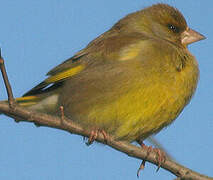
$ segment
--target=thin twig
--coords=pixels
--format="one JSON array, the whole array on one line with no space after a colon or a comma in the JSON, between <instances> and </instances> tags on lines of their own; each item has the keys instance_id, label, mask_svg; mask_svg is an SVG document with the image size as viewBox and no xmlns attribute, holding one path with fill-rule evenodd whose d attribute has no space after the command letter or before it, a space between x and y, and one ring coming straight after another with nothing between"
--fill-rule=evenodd
<instances>
[{"instance_id":1,"label":"thin twig","mask_svg":"<svg viewBox=\"0 0 213 180\"><path fill-rule=\"evenodd\" d=\"M61 124L64 125L65 118L64 111L64 107L62 106L58 107L60 108L60 113L61 117L60 115L61 119Z\"/></svg>"},{"instance_id":2,"label":"thin twig","mask_svg":"<svg viewBox=\"0 0 213 180\"><path fill-rule=\"evenodd\" d=\"M15 105L15 102L11 86L9 82L9 80L6 72L5 63L4 65L4 60L1 54L1 47L0 50L0 67L2 75L6 89L7 92L9 105L11 109L14 109Z\"/></svg>"}]
</instances>

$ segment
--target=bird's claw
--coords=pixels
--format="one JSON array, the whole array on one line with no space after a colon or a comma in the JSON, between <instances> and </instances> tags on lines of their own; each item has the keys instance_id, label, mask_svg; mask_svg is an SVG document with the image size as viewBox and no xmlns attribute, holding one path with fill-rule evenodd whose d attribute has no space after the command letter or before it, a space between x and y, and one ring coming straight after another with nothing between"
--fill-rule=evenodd
<instances>
[{"instance_id":1,"label":"bird's claw","mask_svg":"<svg viewBox=\"0 0 213 180\"><path fill-rule=\"evenodd\" d=\"M151 152L155 152L156 154L157 161L158 163L158 167L156 171L157 173L160 168L163 161L164 163L166 159L166 156L164 152L158 148L152 148L152 146L147 146L143 143L140 144L142 148L147 149L147 158ZM137 172L137 177L139 177L139 175L140 171L144 169L145 167L145 162L147 161L143 160Z\"/></svg>"},{"instance_id":2,"label":"bird's claw","mask_svg":"<svg viewBox=\"0 0 213 180\"><path fill-rule=\"evenodd\" d=\"M103 130L95 129L96 130L92 130L90 134L89 138L86 144L87 145L89 146L90 145L95 141L98 136L98 135L100 132L103 136L106 143L107 143L107 139L108 139L107 133Z\"/></svg>"}]
</instances>

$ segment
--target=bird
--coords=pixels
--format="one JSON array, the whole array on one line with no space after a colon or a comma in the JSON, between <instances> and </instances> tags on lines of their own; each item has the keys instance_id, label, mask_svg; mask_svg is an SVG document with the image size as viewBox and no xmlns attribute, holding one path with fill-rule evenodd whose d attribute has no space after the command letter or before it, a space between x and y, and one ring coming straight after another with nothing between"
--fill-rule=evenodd
<instances>
[{"instance_id":1,"label":"bird","mask_svg":"<svg viewBox=\"0 0 213 180\"><path fill-rule=\"evenodd\" d=\"M47 78L23 95L22 97L16 98L16 102L21 106L34 111L46 113L53 115L60 116L60 107L63 107L64 115L84 128L91 131L91 135L90 142L94 141L96 136L100 132L111 136L115 139L129 142L142 141L152 135L157 133L172 123L178 116L190 101L196 89L199 77L199 70L196 58L191 54L187 48L189 44L205 39L205 36L190 28L181 12L176 8L164 3L158 3L127 15L116 23L107 31L92 41L83 49L51 70L47 74Z\"/></svg>"}]
</instances>

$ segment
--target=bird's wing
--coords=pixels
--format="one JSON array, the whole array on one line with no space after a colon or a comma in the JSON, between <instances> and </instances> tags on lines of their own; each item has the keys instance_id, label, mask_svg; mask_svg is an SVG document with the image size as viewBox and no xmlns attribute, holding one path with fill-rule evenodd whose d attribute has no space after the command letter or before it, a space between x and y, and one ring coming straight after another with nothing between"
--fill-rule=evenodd
<instances>
[{"instance_id":1,"label":"bird's wing","mask_svg":"<svg viewBox=\"0 0 213 180\"><path fill-rule=\"evenodd\" d=\"M104 59L116 59L120 51L123 47L127 46L132 43L134 43L140 39L144 39L144 36L134 33L135 34L122 35L118 35L106 38L101 38L103 37L101 36L93 41L85 48L77 53L72 57L68 59L61 64L57 66L51 70L46 74L50 77L48 77L43 81L39 84L23 95L24 96L30 96L40 94L42 93L51 91L61 86L66 79L71 77L79 73L85 69L88 64L91 64L91 61L100 61L100 62ZM135 53L129 52L127 52L128 56L130 56ZM125 53L124 56L126 56Z\"/></svg>"},{"instance_id":2,"label":"bird's wing","mask_svg":"<svg viewBox=\"0 0 213 180\"><path fill-rule=\"evenodd\" d=\"M77 74L82 71L85 67L84 65L80 63L80 57L76 58L75 56L71 58L70 58L47 73L48 77L43 81L26 93L22 96L30 96L40 94L46 92L48 92L54 89L56 89L62 85L64 80L73 76Z\"/></svg>"}]
</instances>

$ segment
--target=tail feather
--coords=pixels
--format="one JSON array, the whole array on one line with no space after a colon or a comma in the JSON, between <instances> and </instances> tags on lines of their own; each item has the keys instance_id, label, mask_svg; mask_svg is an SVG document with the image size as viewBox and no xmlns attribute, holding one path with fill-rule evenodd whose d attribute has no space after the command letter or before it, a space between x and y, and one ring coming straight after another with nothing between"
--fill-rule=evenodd
<instances>
[{"instance_id":1,"label":"tail feather","mask_svg":"<svg viewBox=\"0 0 213 180\"><path fill-rule=\"evenodd\" d=\"M45 96L27 96L16 98L15 100L20 106L28 108L28 109L33 110L40 112L51 113L51 114L56 112L57 111L58 101L58 94L51 94L53 95ZM6 100L5 102L7 102Z\"/></svg>"},{"instance_id":2,"label":"tail feather","mask_svg":"<svg viewBox=\"0 0 213 180\"><path fill-rule=\"evenodd\" d=\"M20 97L15 99L17 103L21 106L22 106L26 107L31 106L36 104L42 99L37 96L23 96L25 97Z\"/></svg>"}]
</instances>

